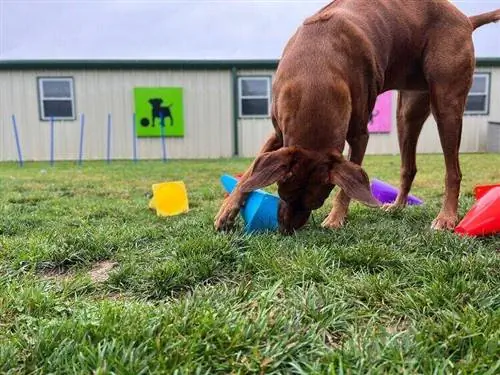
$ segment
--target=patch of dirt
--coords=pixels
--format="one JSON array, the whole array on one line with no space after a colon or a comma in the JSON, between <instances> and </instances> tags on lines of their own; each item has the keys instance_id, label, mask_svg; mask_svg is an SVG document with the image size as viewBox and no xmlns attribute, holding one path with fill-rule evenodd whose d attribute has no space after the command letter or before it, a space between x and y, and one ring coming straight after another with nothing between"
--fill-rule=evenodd
<instances>
[{"instance_id":1,"label":"patch of dirt","mask_svg":"<svg viewBox=\"0 0 500 375\"><path fill-rule=\"evenodd\" d=\"M406 331L409 328L410 324L407 319L402 318L393 324L388 326L386 329L388 334L393 335Z\"/></svg>"},{"instance_id":2,"label":"patch of dirt","mask_svg":"<svg viewBox=\"0 0 500 375\"><path fill-rule=\"evenodd\" d=\"M330 347L334 349L340 349L342 346L343 342L345 338L343 333L339 332L331 332L327 330L326 332L325 330L325 344Z\"/></svg>"},{"instance_id":3,"label":"patch of dirt","mask_svg":"<svg viewBox=\"0 0 500 375\"><path fill-rule=\"evenodd\" d=\"M93 282L100 283L105 282L109 277L109 272L118 265L118 264L119 263L107 260L106 261L102 261L95 264L89 272L89 274Z\"/></svg>"},{"instance_id":4,"label":"patch of dirt","mask_svg":"<svg viewBox=\"0 0 500 375\"><path fill-rule=\"evenodd\" d=\"M66 269L62 268L49 268L51 269L46 269L42 271L42 276L41 274L42 279L54 281L66 281L72 278L74 274L70 271Z\"/></svg>"},{"instance_id":5,"label":"patch of dirt","mask_svg":"<svg viewBox=\"0 0 500 375\"><path fill-rule=\"evenodd\" d=\"M110 300L113 301L123 301L127 299L128 297L121 293L117 292L113 292L109 293L106 293L94 296L93 299L96 301Z\"/></svg>"}]
</instances>

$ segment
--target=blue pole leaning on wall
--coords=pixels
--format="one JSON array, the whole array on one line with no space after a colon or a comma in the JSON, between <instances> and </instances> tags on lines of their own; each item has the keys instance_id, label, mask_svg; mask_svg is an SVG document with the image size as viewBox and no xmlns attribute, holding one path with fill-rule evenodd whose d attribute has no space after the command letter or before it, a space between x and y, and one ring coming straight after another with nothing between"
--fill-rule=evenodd
<instances>
[{"instance_id":1,"label":"blue pole leaning on wall","mask_svg":"<svg viewBox=\"0 0 500 375\"><path fill-rule=\"evenodd\" d=\"M167 162L166 148L165 129L165 125L164 116L162 115L160 119L161 119L160 126L161 137L162 147L162 154L163 162Z\"/></svg>"},{"instance_id":2,"label":"blue pole leaning on wall","mask_svg":"<svg viewBox=\"0 0 500 375\"><path fill-rule=\"evenodd\" d=\"M133 151L133 161L136 162L137 162L137 146L136 141L137 143L136 132L136 115L137 114L133 113L132 120L132 133Z\"/></svg>"},{"instance_id":3,"label":"blue pole leaning on wall","mask_svg":"<svg viewBox=\"0 0 500 375\"><path fill-rule=\"evenodd\" d=\"M54 136L55 138L54 131L54 120L52 116L50 119L50 165L53 166L54 164Z\"/></svg>"},{"instance_id":4,"label":"blue pole leaning on wall","mask_svg":"<svg viewBox=\"0 0 500 375\"><path fill-rule=\"evenodd\" d=\"M15 115L12 115L12 122L15 140L17 149L19 166L22 167L24 163L23 161L22 152L20 144L18 132Z\"/></svg>"},{"instance_id":5,"label":"blue pole leaning on wall","mask_svg":"<svg viewBox=\"0 0 500 375\"><path fill-rule=\"evenodd\" d=\"M107 163L109 164L111 161L111 126L112 124L111 113L108 113L107 130Z\"/></svg>"},{"instance_id":6,"label":"blue pole leaning on wall","mask_svg":"<svg viewBox=\"0 0 500 375\"><path fill-rule=\"evenodd\" d=\"M83 148L84 134L84 130L85 120L83 112L80 116L80 135L79 154L79 165L82 165L83 161Z\"/></svg>"}]
</instances>

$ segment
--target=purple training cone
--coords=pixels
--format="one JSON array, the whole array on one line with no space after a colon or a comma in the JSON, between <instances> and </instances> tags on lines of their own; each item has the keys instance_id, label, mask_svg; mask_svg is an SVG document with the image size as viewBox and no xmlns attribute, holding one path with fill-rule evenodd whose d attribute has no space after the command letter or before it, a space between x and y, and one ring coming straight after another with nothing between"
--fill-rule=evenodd
<instances>
[{"instance_id":1,"label":"purple training cone","mask_svg":"<svg viewBox=\"0 0 500 375\"><path fill-rule=\"evenodd\" d=\"M382 203L393 203L396 199L399 190L393 186L387 183L377 179L372 179L371 184L371 190L374 197L378 199ZM419 205L424 204L422 200L410 194L407 199L407 204L412 205Z\"/></svg>"}]
</instances>

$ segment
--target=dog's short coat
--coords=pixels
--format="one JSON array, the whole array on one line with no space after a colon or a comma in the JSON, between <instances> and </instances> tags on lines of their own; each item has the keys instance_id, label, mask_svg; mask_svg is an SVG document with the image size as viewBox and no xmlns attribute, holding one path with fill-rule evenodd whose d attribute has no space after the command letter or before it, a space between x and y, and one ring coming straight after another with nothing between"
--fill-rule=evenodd
<instances>
[{"instance_id":1,"label":"dog's short coat","mask_svg":"<svg viewBox=\"0 0 500 375\"><path fill-rule=\"evenodd\" d=\"M401 176L400 191L395 203L386 208L392 209L404 206L417 169L415 159L417 141L423 124L431 112L436 120L445 160L446 171L444 201L441 209L431 226L436 229L451 229L456 225L458 200L461 178L459 155L463 113L472 80L475 62L472 34L477 27L500 19L500 10L471 17L464 16L449 0L336 0L305 20L286 45L273 82L272 120L275 131L265 144L230 196L223 203L215 219L215 226L218 230L229 229L249 192L277 182L280 197L279 220L281 232L289 233L303 226L309 218L311 211L320 207L336 184L342 189L334 198L332 211L323 222L323 227L338 228L344 223L351 197L369 206L378 206L379 202L371 194L368 177L361 167L368 140L367 125L378 95L388 90L399 90L397 117L398 136L401 155ZM346 140L350 147L349 162L341 156Z\"/></svg>"}]
</instances>

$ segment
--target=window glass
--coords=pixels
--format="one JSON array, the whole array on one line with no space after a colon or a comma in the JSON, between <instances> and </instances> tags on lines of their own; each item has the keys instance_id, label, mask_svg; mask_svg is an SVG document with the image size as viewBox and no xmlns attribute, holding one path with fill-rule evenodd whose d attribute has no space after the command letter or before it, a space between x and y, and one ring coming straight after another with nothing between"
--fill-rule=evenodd
<instances>
[{"instance_id":1,"label":"window glass","mask_svg":"<svg viewBox=\"0 0 500 375\"><path fill-rule=\"evenodd\" d=\"M42 80L43 94L43 98L71 98L71 85L69 81L57 80Z\"/></svg>"},{"instance_id":2,"label":"window glass","mask_svg":"<svg viewBox=\"0 0 500 375\"><path fill-rule=\"evenodd\" d=\"M72 105L71 101L67 100L44 100L43 105L44 115L48 118L69 118L73 117Z\"/></svg>"},{"instance_id":3,"label":"window glass","mask_svg":"<svg viewBox=\"0 0 500 375\"><path fill-rule=\"evenodd\" d=\"M242 82L242 96L246 97L247 96L268 96L268 83L266 79L244 79L240 82Z\"/></svg>"},{"instance_id":4,"label":"window glass","mask_svg":"<svg viewBox=\"0 0 500 375\"><path fill-rule=\"evenodd\" d=\"M64 120L75 119L74 106L73 78L45 77L43 78L38 78L39 98L40 118L43 120L57 119Z\"/></svg>"},{"instance_id":5,"label":"window glass","mask_svg":"<svg viewBox=\"0 0 500 375\"><path fill-rule=\"evenodd\" d=\"M242 99L242 114L249 116L254 115L267 115L268 113L268 99Z\"/></svg>"},{"instance_id":6,"label":"window glass","mask_svg":"<svg viewBox=\"0 0 500 375\"><path fill-rule=\"evenodd\" d=\"M240 77L238 81L239 83L239 103L240 117L269 117L270 99L270 77Z\"/></svg>"},{"instance_id":7,"label":"window glass","mask_svg":"<svg viewBox=\"0 0 500 375\"><path fill-rule=\"evenodd\" d=\"M484 94L487 90L487 77L485 76L475 76L473 80L473 82L472 86L470 90L470 93L480 93Z\"/></svg>"},{"instance_id":8,"label":"window glass","mask_svg":"<svg viewBox=\"0 0 500 375\"><path fill-rule=\"evenodd\" d=\"M465 114L478 115L483 115L488 113L489 107L489 79L490 77L488 73L476 73L473 77L473 82L467 98Z\"/></svg>"},{"instance_id":9,"label":"window glass","mask_svg":"<svg viewBox=\"0 0 500 375\"><path fill-rule=\"evenodd\" d=\"M470 95L467 100L466 107L466 111L471 112L484 112L486 107L486 95L474 95L472 96Z\"/></svg>"}]
</instances>

